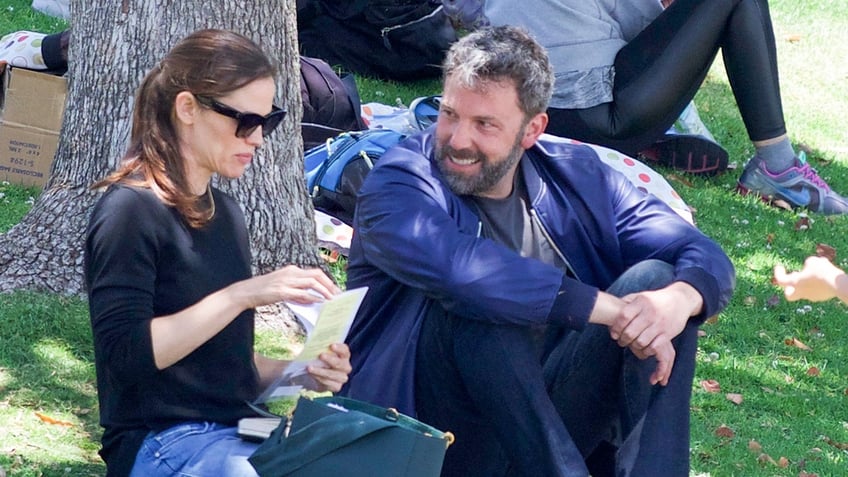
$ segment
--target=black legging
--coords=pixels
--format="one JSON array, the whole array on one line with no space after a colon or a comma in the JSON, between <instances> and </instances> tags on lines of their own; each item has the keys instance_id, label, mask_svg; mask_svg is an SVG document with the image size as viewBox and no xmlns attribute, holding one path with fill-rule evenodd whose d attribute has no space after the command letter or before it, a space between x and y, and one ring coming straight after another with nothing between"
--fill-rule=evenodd
<instances>
[{"instance_id":1,"label":"black legging","mask_svg":"<svg viewBox=\"0 0 848 477\"><path fill-rule=\"evenodd\" d=\"M786 133L780 94L774 35L769 13L767 0L675 0L670 7L661 13L654 21L618 52L614 63L615 71L612 102L584 109L548 109L550 120L547 132L605 146L633 155L651 145L668 130L694 96L704 79L717 53L721 47L728 78L751 141L771 139Z\"/></svg>"}]
</instances>

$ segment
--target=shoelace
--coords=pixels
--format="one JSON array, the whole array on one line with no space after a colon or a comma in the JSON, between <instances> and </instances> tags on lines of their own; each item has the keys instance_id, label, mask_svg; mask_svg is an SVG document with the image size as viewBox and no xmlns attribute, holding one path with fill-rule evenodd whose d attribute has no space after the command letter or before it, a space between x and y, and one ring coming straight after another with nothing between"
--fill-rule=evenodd
<instances>
[{"instance_id":1,"label":"shoelace","mask_svg":"<svg viewBox=\"0 0 848 477\"><path fill-rule=\"evenodd\" d=\"M826 182L818 175L816 170L810 167L808 163L804 163L800 168L799 166L799 171L803 174L804 178L808 180L817 186L821 187L828 191L831 189Z\"/></svg>"},{"instance_id":2,"label":"shoelace","mask_svg":"<svg viewBox=\"0 0 848 477\"><path fill-rule=\"evenodd\" d=\"M809 166L809 164L806 159L806 155L804 151L800 151L798 154L798 159L801 164L799 170L803 175L805 179L807 179L815 185L823 188L827 191L831 191L829 185L822 179L820 177L815 169Z\"/></svg>"}]
</instances>

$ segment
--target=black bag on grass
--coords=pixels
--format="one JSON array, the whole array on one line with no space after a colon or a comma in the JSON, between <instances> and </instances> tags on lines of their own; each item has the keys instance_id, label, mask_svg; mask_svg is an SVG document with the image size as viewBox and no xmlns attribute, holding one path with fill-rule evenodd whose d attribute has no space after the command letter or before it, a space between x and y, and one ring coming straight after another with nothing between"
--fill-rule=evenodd
<instances>
[{"instance_id":1,"label":"black bag on grass","mask_svg":"<svg viewBox=\"0 0 848 477\"><path fill-rule=\"evenodd\" d=\"M299 0L298 5L298 33L301 54L323 59L333 66L339 66L356 74L383 79L405 81L439 77L441 73L440 67L448 48L458 37L439 0Z\"/></svg>"},{"instance_id":2,"label":"black bag on grass","mask_svg":"<svg viewBox=\"0 0 848 477\"><path fill-rule=\"evenodd\" d=\"M355 131L365 129L365 125L361 117L361 104L354 78L349 74L339 76L327 63L320 59L300 56L301 80L301 93L303 109L301 128L304 151L323 143L328 139L346 131Z\"/></svg>"}]
</instances>

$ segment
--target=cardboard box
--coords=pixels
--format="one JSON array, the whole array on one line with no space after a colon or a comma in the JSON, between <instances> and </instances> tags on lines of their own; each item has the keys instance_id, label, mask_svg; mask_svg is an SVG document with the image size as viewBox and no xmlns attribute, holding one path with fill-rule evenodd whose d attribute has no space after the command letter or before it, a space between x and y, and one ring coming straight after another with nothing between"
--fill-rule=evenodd
<instances>
[{"instance_id":1,"label":"cardboard box","mask_svg":"<svg viewBox=\"0 0 848 477\"><path fill-rule=\"evenodd\" d=\"M45 73L1 65L0 70L0 181L39 187L43 187L49 177L50 170L57 147L61 127L67 88L66 79Z\"/></svg>"}]
</instances>

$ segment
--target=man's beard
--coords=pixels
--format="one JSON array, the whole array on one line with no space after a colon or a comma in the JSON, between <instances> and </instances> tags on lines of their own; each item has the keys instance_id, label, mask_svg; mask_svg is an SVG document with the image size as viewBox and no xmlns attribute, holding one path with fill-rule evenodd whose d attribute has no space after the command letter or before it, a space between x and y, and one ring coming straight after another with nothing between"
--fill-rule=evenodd
<instances>
[{"instance_id":1,"label":"man's beard","mask_svg":"<svg viewBox=\"0 0 848 477\"><path fill-rule=\"evenodd\" d=\"M521 136L519 135L508 154L500 160L492 160L481 152L468 149L460 150L455 150L447 144L441 144L437 141L436 157L437 165L450 189L458 195L480 195L494 188L497 183L520 161L524 151L521 145ZM476 175L470 176L452 171L444 163L450 161L451 156L457 159L476 159L481 165L480 171Z\"/></svg>"}]
</instances>

